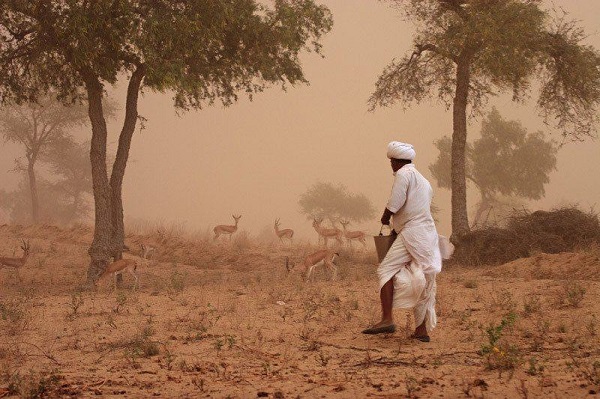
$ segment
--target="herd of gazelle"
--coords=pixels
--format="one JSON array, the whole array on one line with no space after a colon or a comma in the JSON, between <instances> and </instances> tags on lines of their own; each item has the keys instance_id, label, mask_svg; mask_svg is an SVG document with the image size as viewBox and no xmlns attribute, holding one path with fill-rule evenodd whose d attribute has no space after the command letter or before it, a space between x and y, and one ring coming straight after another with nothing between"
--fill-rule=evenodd
<instances>
[{"instance_id":1,"label":"herd of gazelle","mask_svg":"<svg viewBox=\"0 0 600 399\"><path fill-rule=\"evenodd\" d=\"M323 239L325 248L305 256L303 264L308 281L315 267L323 265L330 271L334 280L337 274L337 268L334 263L338 255L337 248L342 245L342 237L345 237L350 246L352 240L358 240L366 247L365 233L361 231L348 231L346 227L350 222L343 220L339 221L343 227L343 231L336 228L325 228L321 226L322 220L313 219L313 226L319 235L319 242ZM96 281L101 281L109 275L113 275L115 287L117 283L117 276L126 272L130 273L134 279L134 289L138 288L139 280L137 273L138 263L136 259L120 259L108 265ZM26 263L30 253L30 243L22 240L21 248L23 252L22 257L0 257L0 268L11 267L18 271ZM238 228L238 223L241 216L232 215L235 225L219 225L213 228L215 241L222 235L229 235L229 240ZM277 218L274 224L274 231L282 243L287 239L291 244L295 232L291 229L279 229L281 219ZM155 251L155 247L145 244L141 244L141 258L145 260L149 259ZM334 238L339 245L331 249L327 247L328 240Z\"/></svg>"}]
</instances>

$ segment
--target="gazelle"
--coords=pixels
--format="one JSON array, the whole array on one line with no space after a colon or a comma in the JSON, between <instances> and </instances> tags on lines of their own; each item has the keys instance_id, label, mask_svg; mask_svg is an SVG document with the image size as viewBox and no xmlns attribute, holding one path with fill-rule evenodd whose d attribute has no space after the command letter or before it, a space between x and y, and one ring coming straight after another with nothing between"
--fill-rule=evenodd
<instances>
[{"instance_id":1,"label":"gazelle","mask_svg":"<svg viewBox=\"0 0 600 399\"><path fill-rule=\"evenodd\" d=\"M276 235L277 235L282 243L284 238L289 240L291 245L292 241L292 238L295 232L291 229L287 229L279 230L279 225L280 225L279 221L280 219L279 218L275 220L275 222L274 227Z\"/></svg>"},{"instance_id":2,"label":"gazelle","mask_svg":"<svg viewBox=\"0 0 600 399\"><path fill-rule=\"evenodd\" d=\"M361 242L366 249L366 242L365 238L366 234L362 231L348 231L346 227L349 223L349 221L345 220L340 220L340 224L342 224L344 233L344 237L345 237L349 245L351 246L352 239L353 240L357 240Z\"/></svg>"},{"instance_id":3,"label":"gazelle","mask_svg":"<svg viewBox=\"0 0 600 399\"><path fill-rule=\"evenodd\" d=\"M147 261L151 257L153 256L156 249L156 248L150 245L142 243L141 246L141 258Z\"/></svg>"},{"instance_id":4,"label":"gazelle","mask_svg":"<svg viewBox=\"0 0 600 399\"><path fill-rule=\"evenodd\" d=\"M306 256L304 260L304 268L306 273L306 281L310 281L310 277L315 267L322 265L326 267L331 271L332 275L332 280L335 280L337 275L337 268L334 263L337 256L339 256L339 253L332 249L324 249L315 252Z\"/></svg>"},{"instance_id":5,"label":"gazelle","mask_svg":"<svg viewBox=\"0 0 600 399\"><path fill-rule=\"evenodd\" d=\"M237 231L239 219L243 216L239 215L239 216L232 215L235 221L235 225L220 225L216 226L213 230L215 235L214 240L218 239L220 235L228 234L230 240L233 233Z\"/></svg>"},{"instance_id":6,"label":"gazelle","mask_svg":"<svg viewBox=\"0 0 600 399\"><path fill-rule=\"evenodd\" d=\"M3 267L13 267L17 272L17 276L19 268L23 267L27 261L28 257L30 253L30 246L29 241L21 240L22 244L21 249L23 250L23 254L21 258L7 257L0 257L0 269Z\"/></svg>"},{"instance_id":7,"label":"gazelle","mask_svg":"<svg viewBox=\"0 0 600 399\"><path fill-rule=\"evenodd\" d=\"M334 238L338 242L341 247L342 243L341 239L342 235L342 231L336 228L327 229L327 228L321 227L322 220L313 219L313 226L319 235L319 238L323 237L325 247L327 247L327 243L329 238Z\"/></svg>"},{"instance_id":8,"label":"gazelle","mask_svg":"<svg viewBox=\"0 0 600 399\"><path fill-rule=\"evenodd\" d=\"M139 283L137 272L136 272L138 264L136 260L130 259L120 259L108 265L106 268L98 278L96 284L102 280L110 274L114 274L114 288L117 289L117 275L121 274L127 271L133 276L135 280L133 288L135 290L138 286L138 281Z\"/></svg>"}]
</instances>

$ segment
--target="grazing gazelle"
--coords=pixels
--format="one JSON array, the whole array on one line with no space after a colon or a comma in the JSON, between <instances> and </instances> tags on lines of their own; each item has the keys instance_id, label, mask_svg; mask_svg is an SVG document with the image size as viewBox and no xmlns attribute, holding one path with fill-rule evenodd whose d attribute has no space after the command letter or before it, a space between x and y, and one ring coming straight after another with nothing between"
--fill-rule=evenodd
<instances>
[{"instance_id":1,"label":"grazing gazelle","mask_svg":"<svg viewBox=\"0 0 600 399\"><path fill-rule=\"evenodd\" d=\"M351 246L352 240L357 240L361 242L366 249L366 242L365 238L366 234L362 231L348 231L346 227L349 223L349 221L345 220L340 220L341 225L342 224L344 232L344 236L346 239L349 245Z\"/></svg>"},{"instance_id":2,"label":"grazing gazelle","mask_svg":"<svg viewBox=\"0 0 600 399\"><path fill-rule=\"evenodd\" d=\"M230 240L233 233L237 231L239 219L243 216L239 215L239 216L232 215L235 221L235 225L220 225L216 226L213 230L215 235L214 240L216 240L221 235L228 234Z\"/></svg>"},{"instance_id":3,"label":"grazing gazelle","mask_svg":"<svg viewBox=\"0 0 600 399\"><path fill-rule=\"evenodd\" d=\"M327 228L321 227L322 220L313 219L313 226L319 235L319 242L321 237L323 238L325 247L327 247L327 243L329 238L334 238L338 242L341 247L342 241L341 239L342 235L342 231L336 228L327 229Z\"/></svg>"},{"instance_id":4,"label":"grazing gazelle","mask_svg":"<svg viewBox=\"0 0 600 399\"><path fill-rule=\"evenodd\" d=\"M23 254L21 258L7 257L0 257L0 269L3 267L10 267L15 268L18 276L18 269L24 266L30 253L30 246L29 241L21 240L22 244L21 249L23 250Z\"/></svg>"},{"instance_id":5,"label":"grazing gazelle","mask_svg":"<svg viewBox=\"0 0 600 399\"><path fill-rule=\"evenodd\" d=\"M332 275L331 279L335 281L337 274L337 268L334 263L336 258L340 254L333 249L324 249L315 252L306 256L304 260L304 267L306 274L306 281L310 281L310 277L314 268L318 266L323 265L331 271Z\"/></svg>"},{"instance_id":6,"label":"grazing gazelle","mask_svg":"<svg viewBox=\"0 0 600 399\"><path fill-rule=\"evenodd\" d=\"M275 220L275 222L274 227L276 235L277 235L282 243L284 238L289 240L290 244L292 243L292 238L295 232L291 229L287 229L279 230L279 225L280 225L279 221L280 219L279 218Z\"/></svg>"},{"instance_id":7,"label":"grazing gazelle","mask_svg":"<svg viewBox=\"0 0 600 399\"><path fill-rule=\"evenodd\" d=\"M117 275L121 274L127 271L133 276L135 280L133 288L135 290L138 286L138 277L136 272L138 264L136 260L130 259L120 259L108 265L106 268L98 278L97 283L112 273L114 277L114 288L117 289Z\"/></svg>"}]
</instances>

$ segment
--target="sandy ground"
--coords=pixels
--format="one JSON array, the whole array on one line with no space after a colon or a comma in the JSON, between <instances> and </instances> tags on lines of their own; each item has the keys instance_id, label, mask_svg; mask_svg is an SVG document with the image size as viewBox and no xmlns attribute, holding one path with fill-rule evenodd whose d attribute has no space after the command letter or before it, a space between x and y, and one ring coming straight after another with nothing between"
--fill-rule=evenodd
<instances>
[{"instance_id":1,"label":"sandy ground","mask_svg":"<svg viewBox=\"0 0 600 399\"><path fill-rule=\"evenodd\" d=\"M214 245L208 237L182 237L172 232L128 236L127 243L135 253L142 241L158 246L156 257L140 266L140 290L131 291L132 279L126 275L123 289L113 290L112 281L104 281L94 293L76 288L85 278L91 232L85 227L72 228L0 226L0 256L21 255L18 238L30 239L33 254L17 275L12 269L0 269L0 397L103 397L236 398L433 398L592 397L600 390L600 249L554 255L541 254L497 267L466 268L448 264L438 278L438 326L428 344L406 338L414 327L410 312L396 310L397 333L367 337L359 332L379 319L375 250L343 250L339 262L339 280L331 282L324 271L318 271L314 282L305 283L298 272L286 272L285 259L298 264L305 254L316 248L305 245L256 244L243 235Z\"/></svg>"}]
</instances>

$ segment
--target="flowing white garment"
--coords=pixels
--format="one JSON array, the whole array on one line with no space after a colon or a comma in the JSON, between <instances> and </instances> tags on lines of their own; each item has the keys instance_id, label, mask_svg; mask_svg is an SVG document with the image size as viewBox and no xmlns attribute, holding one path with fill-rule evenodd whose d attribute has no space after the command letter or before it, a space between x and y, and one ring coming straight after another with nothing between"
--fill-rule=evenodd
<instances>
[{"instance_id":1,"label":"flowing white garment","mask_svg":"<svg viewBox=\"0 0 600 399\"><path fill-rule=\"evenodd\" d=\"M435 308L436 280L437 271L425 272L419 261L420 255L413 256L409 249L402 234L400 234L390 248L386 256L377 269L380 290L390 279L394 279L393 308L412 308L414 313L416 327L426 321L427 332L433 330L437 323ZM440 266L428 267L428 270L441 269L441 257L438 246L439 240L436 240L435 247L428 250L439 254Z\"/></svg>"}]
</instances>

